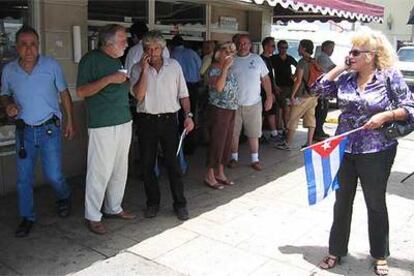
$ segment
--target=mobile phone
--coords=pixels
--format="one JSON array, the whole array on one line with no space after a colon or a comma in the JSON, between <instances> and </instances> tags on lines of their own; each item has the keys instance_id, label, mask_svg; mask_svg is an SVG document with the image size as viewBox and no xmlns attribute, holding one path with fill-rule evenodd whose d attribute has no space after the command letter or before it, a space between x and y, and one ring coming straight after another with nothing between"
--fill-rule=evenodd
<instances>
[{"instance_id":1,"label":"mobile phone","mask_svg":"<svg viewBox=\"0 0 414 276\"><path fill-rule=\"evenodd\" d=\"M346 57L345 60L345 65L350 66L351 66L350 58L348 57Z\"/></svg>"}]
</instances>

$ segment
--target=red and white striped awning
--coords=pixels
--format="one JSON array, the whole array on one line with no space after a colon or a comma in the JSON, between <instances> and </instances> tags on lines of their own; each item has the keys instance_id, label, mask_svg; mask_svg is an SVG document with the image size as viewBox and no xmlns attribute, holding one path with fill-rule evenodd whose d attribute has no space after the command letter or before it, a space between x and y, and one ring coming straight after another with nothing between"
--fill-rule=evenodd
<instances>
[{"instance_id":1,"label":"red and white striped awning","mask_svg":"<svg viewBox=\"0 0 414 276\"><path fill-rule=\"evenodd\" d=\"M262 4L266 3L274 7L278 5L285 9L297 11L299 18L302 14L305 21L306 18L305 14L319 14L323 21L323 17L334 18L351 21L372 22L377 22L379 23L383 21L384 11L384 6L373 4L357 0L246 0L241 0L245 2L250 2L258 4ZM276 12L275 17L279 16ZM279 14L282 18L283 14ZM311 19L312 15L308 18ZM295 21L295 18L291 19ZM316 18L314 15L313 18ZM319 19L312 19L315 20Z\"/></svg>"}]
</instances>

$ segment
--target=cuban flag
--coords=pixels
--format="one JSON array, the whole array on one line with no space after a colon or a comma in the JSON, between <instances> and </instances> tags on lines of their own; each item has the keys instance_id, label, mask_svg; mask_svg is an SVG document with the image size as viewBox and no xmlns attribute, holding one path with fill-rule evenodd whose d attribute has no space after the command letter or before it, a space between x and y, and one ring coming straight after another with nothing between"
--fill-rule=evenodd
<instances>
[{"instance_id":1,"label":"cuban flag","mask_svg":"<svg viewBox=\"0 0 414 276\"><path fill-rule=\"evenodd\" d=\"M333 191L339 188L339 184L337 179L337 175L344 153L347 140L347 135L340 135L310 146L304 149L304 155L305 167L308 189L308 197L309 205L313 205L321 201L329 195Z\"/></svg>"}]
</instances>

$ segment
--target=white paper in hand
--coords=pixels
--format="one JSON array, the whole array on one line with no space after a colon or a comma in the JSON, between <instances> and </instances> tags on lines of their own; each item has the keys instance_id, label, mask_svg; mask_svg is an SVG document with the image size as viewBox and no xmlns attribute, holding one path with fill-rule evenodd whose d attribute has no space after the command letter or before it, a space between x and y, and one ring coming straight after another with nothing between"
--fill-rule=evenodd
<instances>
[{"instance_id":1,"label":"white paper in hand","mask_svg":"<svg viewBox=\"0 0 414 276\"><path fill-rule=\"evenodd\" d=\"M185 137L187 134L187 133L186 129L184 129L180 137L179 143L177 151L176 156L178 156L182 147L183 143L183 141Z\"/></svg>"}]
</instances>

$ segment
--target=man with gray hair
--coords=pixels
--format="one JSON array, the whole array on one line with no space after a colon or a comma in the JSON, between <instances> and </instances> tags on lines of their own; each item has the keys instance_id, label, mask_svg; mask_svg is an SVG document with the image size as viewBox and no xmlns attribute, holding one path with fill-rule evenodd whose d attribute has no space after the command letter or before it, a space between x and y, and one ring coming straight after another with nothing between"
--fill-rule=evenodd
<instances>
[{"instance_id":1,"label":"man with gray hair","mask_svg":"<svg viewBox=\"0 0 414 276\"><path fill-rule=\"evenodd\" d=\"M169 180L174 203L173 207L178 219L185 220L189 219L180 168L176 154L178 146L178 123L177 112L182 108L185 114L184 127L187 133L191 132L194 127L190 105L189 95L181 66L176 60L163 57L162 53L166 44L160 33L152 31L146 34L143 39L144 52L139 63L135 64L131 71L130 88L131 92L137 100L137 121L139 141L143 161L145 193L147 197L146 208L144 216L148 218L155 217L159 211L160 199L160 192L154 170L158 146L161 145L165 162L168 172Z\"/></svg>"},{"instance_id":2,"label":"man with gray hair","mask_svg":"<svg viewBox=\"0 0 414 276\"><path fill-rule=\"evenodd\" d=\"M103 26L99 33L100 48L87 53L82 59L79 65L77 84L77 95L85 98L88 114L88 132L89 136L85 200L85 216L89 230L97 234L105 234L106 230L101 221L102 216L101 209L103 204L104 216L131 220L136 216L123 210L121 206L127 177L128 165L128 156L131 139L131 116L128 103L128 89L127 74L119 60L127 46L127 37L124 27L114 24Z\"/></svg>"}]
</instances>

